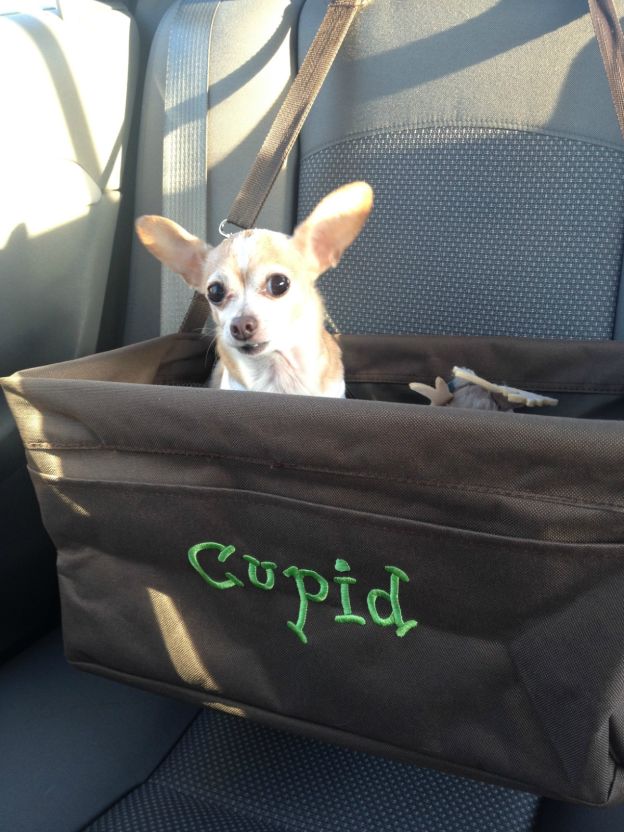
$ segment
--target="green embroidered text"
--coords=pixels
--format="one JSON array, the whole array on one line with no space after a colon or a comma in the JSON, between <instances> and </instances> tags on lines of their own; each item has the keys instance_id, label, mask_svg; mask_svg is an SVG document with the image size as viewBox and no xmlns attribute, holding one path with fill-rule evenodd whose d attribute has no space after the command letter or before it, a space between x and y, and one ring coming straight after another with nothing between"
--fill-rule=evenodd
<instances>
[{"instance_id":1,"label":"green embroidered text","mask_svg":"<svg viewBox=\"0 0 624 832\"><path fill-rule=\"evenodd\" d=\"M399 597L401 585L409 582L409 578L405 572L396 566L386 565L385 570L390 576L390 585L388 590L380 588L371 589L366 596L366 604L372 623L381 627L394 627L396 636L401 638L418 625L418 621L404 618ZM286 625L304 645L308 643L308 637L305 631L310 603L321 604L329 597L330 585L326 578L314 570L291 565L280 573L294 582L298 597L297 620L287 620ZM191 565L206 583L214 589L223 590L245 587L245 581L228 570L218 575L218 564L223 564L236 552L235 547L213 542L204 542L191 547L188 552L188 559ZM358 583L357 579L348 574L352 569L346 560L339 558L335 562L335 570L338 574L332 580L339 588L339 599L342 612L334 616L334 621L340 624L366 625L366 617L352 611L351 588ZM246 553L242 558L247 565L247 579L251 587L267 591L274 589L279 568L274 561L261 561ZM216 564L211 567L211 575L207 570L207 565L200 563L199 555L204 552L217 552ZM388 615L382 615L378 607L380 603L387 607ZM259 570L263 571L263 576L259 577Z\"/></svg>"}]
</instances>

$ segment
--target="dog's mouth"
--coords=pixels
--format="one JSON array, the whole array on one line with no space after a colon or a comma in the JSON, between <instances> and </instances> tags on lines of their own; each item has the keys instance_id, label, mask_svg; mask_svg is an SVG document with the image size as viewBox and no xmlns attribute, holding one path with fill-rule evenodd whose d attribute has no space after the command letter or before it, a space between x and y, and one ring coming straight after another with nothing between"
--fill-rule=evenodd
<instances>
[{"instance_id":1,"label":"dog's mouth","mask_svg":"<svg viewBox=\"0 0 624 832\"><path fill-rule=\"evenodd\" d=\"M237 348L246 355L253 356L257 355L264 351L267 346L269 342L253 343L247 343Z\"/></svg>"}]
</instances>

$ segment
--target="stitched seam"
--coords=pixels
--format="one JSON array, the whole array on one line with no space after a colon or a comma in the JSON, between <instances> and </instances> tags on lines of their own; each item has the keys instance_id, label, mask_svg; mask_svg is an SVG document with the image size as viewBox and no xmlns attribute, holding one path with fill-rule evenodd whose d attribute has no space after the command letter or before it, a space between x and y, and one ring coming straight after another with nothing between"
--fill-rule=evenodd
<instances>
[{"instance_id":1,"label":"stitched seam","mask_svg":"<svg viewBox=\"0 0 624 832\"><path fill-rule=\"evenodd\" d=\"M25 446L32 450L105 450L169 456L183 456L239 462L258 465L272 469L278 468L314 473L327 474L383 482L391 482L447 489L455 489L478 493L516 497L522 499L560 503L568 505L602 505L612 507L624 507L624 502L581 500L556 494L546 495L539 493L458 483L416 478L383 476L365 473L288 463L276 460L270 461L263 459L197 451L141 448L118 446L80 444L64 446L60 445L50 446L42 443Z\"/></svg>"},{"instance_id":2,"label":"stitched seam","mask_svg":"<svg viewBox=\"0 0 624 832\"><path fill-rule=\"evenodd\" d=\"M576 134L572 135L563 131L549 130L540 126L511 121L482 119L476 120L450 119L442 117L432 117L434 118L396 123L390 123L366 130L362 130L346 133L339 138L331 140L310 151L300 159L301 166L316 155L330 148L365 137L388 132L398 133L413 130L422 130L435 127L461 127L477 129L495 129L503 131L516 132L555 137L566 141L593 146L602 146L619 154L624 155L624 149L621 145L587 136Z\"/></svg>"},{"instance_id":3,"label":"stitched seam","mask_svg":"<svg viewBox=\"0 0 624 832\"><path fill-rule=\"evenodd\" d=\"M541 735L548 746L554 758L558 763L561 771L569 787L574 791L574 787L573 778L563 755L559 750L548 729L537 703L525 683L524 677L518 667L513 654L508 643L501 642L511 670L515 679L528 703Z\"/></svg>"},{"instance_id":4,"label":"stitched seam","mask_svg":"<svg viewBox=\"0 0 624 832\"><path fill-rule=\"evenodd\" d=\"M28 471L46 482L62 482L70 484L81 484L95 487L118 488L123 485L170 493L173 489L203 490L223 494L229 499L245 504L252 498L261 497L256 501L272 507L274 501L281 501L311 507L318 507L361 515L364 520L372 513L342 506L338 507L284 496L279 494L272 494L245 489L246 497L237 497L237 490L212 486L190 485L177 483L166 485L128 481L92 480L79 478L59 477L42 473L28 466ZM565 500L556 500L547 495L531 495L527 492L509 495L505 492L494 492L478 487L471 488L460 484L448 485L441 483L430 486L442 490L463 490L495 496L512 496L518 499L541 503L545 502L560 506L569 506L594 511L598 509L619 509L624 507L618 503ZM396 517L401 521L484 536L493 538L525 540L542 544L551 542L527 538L514 538L509 535L493 535L483 532L438 524L426 521L402 517ZM619 545L619 543L570 543L562 545L572 545L585 546L589 545L604 546ZM387 517L387 515L374 514L375 517ZM395 527L384 527L388 531L392 531Z\"/></svg>"}]
</instances>

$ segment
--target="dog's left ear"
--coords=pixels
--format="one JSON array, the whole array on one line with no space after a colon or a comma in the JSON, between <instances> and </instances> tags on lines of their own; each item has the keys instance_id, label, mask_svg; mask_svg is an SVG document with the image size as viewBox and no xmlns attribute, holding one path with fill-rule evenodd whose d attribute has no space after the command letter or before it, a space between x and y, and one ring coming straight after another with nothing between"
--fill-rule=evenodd
<instances>
[{"instance_id":1,"label":"dog's left ear","mask_svg":"<svg viewBox=\"0 0 624 832\"><path fill-rule=\"evenodd\" d=\"M337 265L343 253L356 238L364 225L373 207L373 190L366 182L357 181L346 185L330 193L320 202L309 216L295 230L293 237L294 244L305 257L311 259L314 270L320 274L329 268Z\"/></svg>"}]
</instances>

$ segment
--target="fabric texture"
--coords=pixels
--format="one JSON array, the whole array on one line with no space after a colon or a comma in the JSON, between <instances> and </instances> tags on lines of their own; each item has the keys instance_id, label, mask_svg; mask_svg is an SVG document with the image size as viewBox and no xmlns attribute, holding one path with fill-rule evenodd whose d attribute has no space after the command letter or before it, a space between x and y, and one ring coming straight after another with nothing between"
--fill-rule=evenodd
<instances>
[{"instance_id":1,"label":"fabric texture","mask_svg":"<svg viewBox=\"0 0 624 832\"><path fill-rule=\"evenodd\" d=\"M140 787L89 827L88 832L170 832L194 832L211 829L228 832L309 832L381 830L391 832L530 832L536 814L538 799L531 795L473 782L363 754L269 728L225 713L207 712L199 716L177 747L145 786Z\"/></svg>"},{"instance_id":2,"label":"fabric texture","mask_svg":"<svg viewBox=\"0 0 624 832\"><path fill-rule=\"evenodd\" d=\"M376 202L372 217L338 267L319 281L331 315L343 333L424 333L592 339L611 338L622 257L622 226L624 222L624 153L607 147L547 134L468 127L437 127L426 129L385 130L337 143L301 160L299 215L300 221L329 190L353 179L366 179L375 189Z\"/></svg>"}]
</instances>

